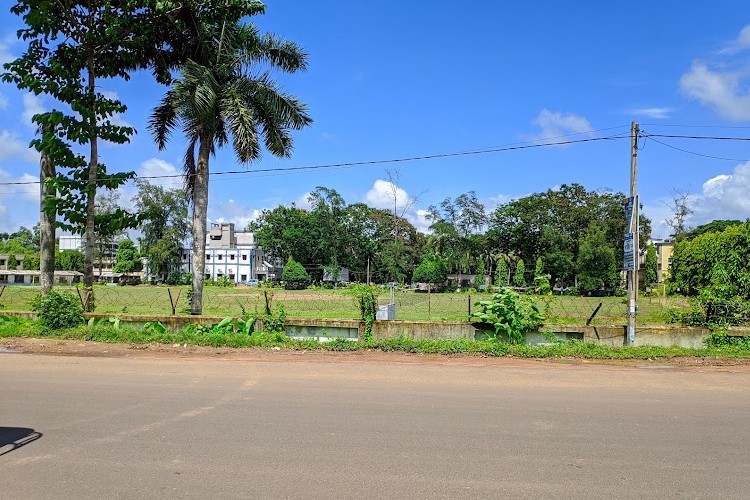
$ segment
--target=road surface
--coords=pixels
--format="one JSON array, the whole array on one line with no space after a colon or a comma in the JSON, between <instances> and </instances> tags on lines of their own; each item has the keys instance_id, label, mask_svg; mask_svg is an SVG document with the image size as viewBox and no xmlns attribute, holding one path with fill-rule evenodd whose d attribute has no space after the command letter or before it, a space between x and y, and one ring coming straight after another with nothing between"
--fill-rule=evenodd
<instances>
[{"instance_id":1,"label":"road surface","mask_svg":"<svg viewBox=\"0 0 750 500\"><path fill-rule=\"evenodd\" d=\"M260 498L363 499L589 498L593 499L750 498L750 370L746 367L680 367L644 362L642 366L617 366L494 359L253 351L233 356L176 355L119 357L87 357L0 353L0 499Z\"/></svg>"}]
</instances>

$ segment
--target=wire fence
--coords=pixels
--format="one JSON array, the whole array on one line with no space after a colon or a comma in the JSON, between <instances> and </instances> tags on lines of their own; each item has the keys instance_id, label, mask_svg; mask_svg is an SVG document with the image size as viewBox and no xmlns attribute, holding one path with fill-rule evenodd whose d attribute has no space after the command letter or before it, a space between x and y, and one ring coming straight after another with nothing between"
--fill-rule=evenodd
<instances>
[{"instance_id":1,"label":"wire fence","mask_svg":"<svg viewBox=\"0 0 750 500\"><path fill-rule=\"evenodd\" d=\"M320 289L302 290L289 290L252 287L233 287L227 288L206 286L203 297L203 314L221 316L241 316L262 314L268 309L275 309L282 305L288 318L358 319L360 315L359 307L352 294L345 289L327 290ZM101 285L94 288L95 312L107 314L187 315L190 307L188 287L142 286L119 286ZM394 302L397 320L467 321L472 312L479 310L475 303L492 298L490 293L420 293L410 290L385 290L378 296L378 304L383 305ZM584 297L564 295L530 296L544 316L546 324L567 324L626 325L626 305L624 297ZM715 304L707 311L702 311L684 297L640 297L638 304L638 322L642 324L666 323L687 319L682 323L697 325L702 317L716 321L728 318L730 324L750 324L750 312ZM34 298L39 295L39 288L31 286L0 286L0 311L30 311ZM76 287L56 287L60 291L67 291L82 297Z\"/></svg>"}]
</instances>

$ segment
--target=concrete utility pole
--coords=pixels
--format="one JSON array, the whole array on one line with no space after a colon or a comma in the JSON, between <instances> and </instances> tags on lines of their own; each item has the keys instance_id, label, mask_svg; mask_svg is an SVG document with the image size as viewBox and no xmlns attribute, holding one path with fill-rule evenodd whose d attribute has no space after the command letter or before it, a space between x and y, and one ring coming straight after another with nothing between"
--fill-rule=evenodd
<instances>
[{"instance_id":1,"label":"concrete utility pole","mask_svg":"<svg viewBox=\"0 0 750 500\"><path fill-rule=\"evenodd\" d=\"M626 235L626 248L628 240L632 241L631 246L633 263L628 268L628 277L627 332L625 344L630 346L634 343L636 331L637 298L638 290L639 248L638 226L639 212L639 207L637 191L637 163L639 127L637 122L633 121L631 125L631 154L630 177L630 198L631 210L629 211L630 217L628 231L629 235Z\"/></svg>"}]
</instances>

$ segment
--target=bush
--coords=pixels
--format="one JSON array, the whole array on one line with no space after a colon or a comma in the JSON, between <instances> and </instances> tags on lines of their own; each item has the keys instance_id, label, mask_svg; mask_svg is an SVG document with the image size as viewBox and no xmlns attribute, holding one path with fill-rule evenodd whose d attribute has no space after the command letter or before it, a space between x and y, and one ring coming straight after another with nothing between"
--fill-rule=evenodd
<instances>
[{"instance_id":1,"label":"bush","mask_svg":"<svg viewBox=\"0 0 750 500\"><path fill-rule=\"evenodd\" d=\"M303 266L290 257L285 266L282 273L282 279L284 282L285 289L303 289L309 280L309 275Z\"/></svg>"},{"instance_id":2,"label":"bush","mask_svg":"<svg viewBox=\"0 0 750 500\"><path fill-rule=\"evenodd\" d=\"M78 326L84 323L83 308L78 297L70 293L65 292L61 293L53 290L35 300L32 304L32 310L39 312L39 319L42 325L48 329L57 329L68 328Z\"/></svg>"},{"instance_id":3,"label":"bush","mask_svg":"<svg viewBox=\"0 0 750 500\"><path fill-rule=\"evenodd\" d=\"M480 307L481 311L472 313L471 319L476 321L493 324L495 332L495 339L502 335L506 335L510 342L516 344L524 343L524 334L537 329L542 326L544 318L535 304L527 297L523 297L508 288L502 288L499 292L494 294L491 300L478 302L476 305Z\"/></svg>"},{"instance_id":4,"label":"bush","mask_svg":"<svg viewBox=\"0 0 750 500\"><path fill-rule=\"evenodd\" d=\"M413 274L413 281L419 283L424 283L441 284L445 282L447 278L447 270L445 265L442 260L436 257L426 257L415 270Z\"/></svg>"}]
</instances>

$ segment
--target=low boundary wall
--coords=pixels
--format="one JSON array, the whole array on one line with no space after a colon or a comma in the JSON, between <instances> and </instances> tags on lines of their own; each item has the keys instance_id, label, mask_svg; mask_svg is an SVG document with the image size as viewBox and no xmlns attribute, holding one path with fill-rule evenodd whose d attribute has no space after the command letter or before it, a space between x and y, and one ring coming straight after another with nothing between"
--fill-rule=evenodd
<instances>
[{"instance_id":1,"label":"low boundary wall","mask_svg":"<svg viewBox=\"0 0 750 500\"><path fill-rule=\"evenodd\" d=\"M464 339L471 340L483 338L493 331L491 326L459 321L451 322L386 320L373 322L372 333L375 340L399 336L405 336L416 339ZM540 332L534 332L527 335L527 342L532 344L546 342L550 332L562 340L573 339L605 345L624 345L626 336L626 327L621 325L603 326L593 326L562 324L557 325L544 325ZM365 332L364 322L351 319L317 319L285 318L286 333L294 337L322 337L363 339ZM706 328L671 325L639 325L636 330L635 345L672 346L699 348L704 346L703 341L711 332ZM105 319L116 317L122 322L138 327L150 322L160 322L175 332L190 323L213 324L220 322L226 316L152 315L85 313L86 319ZM1 315L36 319L37 313L25 311L0 311ZM731 336L750 336L750 327L731 327L727 333ZM263 328L260 320L255 329Z\"/></svg>"}]
</instances>

